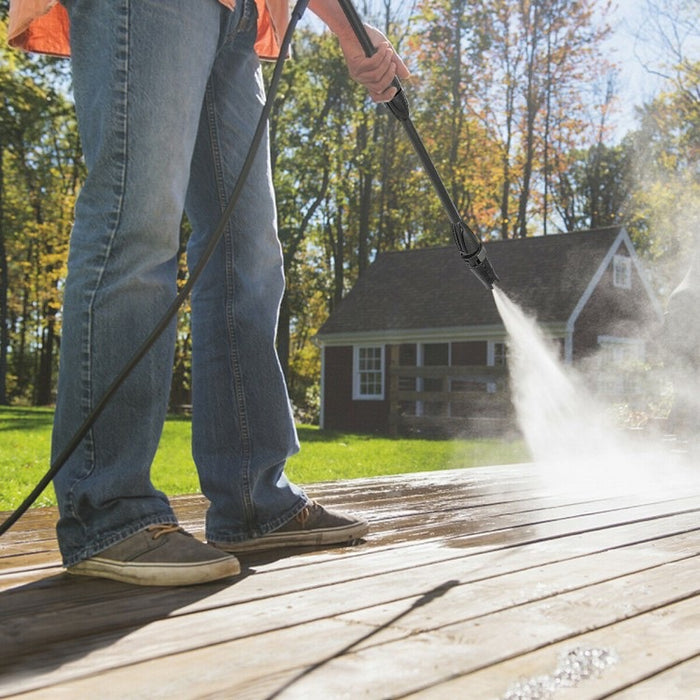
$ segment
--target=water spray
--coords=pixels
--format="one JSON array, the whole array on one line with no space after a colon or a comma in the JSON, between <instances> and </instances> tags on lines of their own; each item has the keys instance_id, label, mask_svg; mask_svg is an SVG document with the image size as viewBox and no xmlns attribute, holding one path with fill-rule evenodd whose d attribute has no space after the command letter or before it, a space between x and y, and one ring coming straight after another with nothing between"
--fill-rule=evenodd
<instances>
[{"instance_id":1,"label":"water spray","mask_svg":"<svg viewBox=\"0 0 700 700\"><path fill-rule=\"evenodd\" d=\"M453 238L462 258L477 277L487 289L491 289L499 279L487 257L485 249L480 239L464 221L447 191L410 117L409 105L398 77L395 77L391 84L398 90L392 100L386 103L386 107L403 126L451 222ZM351 0L338 0L341 7L366 55L370 57L377 51L373 44Z\"/></svg>"}]
</instances>

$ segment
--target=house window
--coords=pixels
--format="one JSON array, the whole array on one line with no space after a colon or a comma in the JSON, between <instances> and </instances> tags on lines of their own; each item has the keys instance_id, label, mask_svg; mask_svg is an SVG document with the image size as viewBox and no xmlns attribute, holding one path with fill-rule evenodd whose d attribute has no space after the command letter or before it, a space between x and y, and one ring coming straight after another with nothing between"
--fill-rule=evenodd
<instances>
[{"instance_id":1,"label":"house window","mask_svg":"<svg viewBox=\"0 0 700 700\"><path fill-rule=\"evenodd\" d=\"M645 383L649 380L645 372L640 373L639 368L645 360L645 349L644 342L639 339L604 336L598 336L599 350L596 357L597 363L596 374L597 388L599 393L613 400L630 400L643 392Z\"/></svg>"},{"instance_id":2,"label":"house window","mask_svg":"<svg viewBox=\"0 0 700 700\"><path fill-rule=\"evenodd\" d=\"M449 347L448 343L427 343L423 345L423 366L447 366L449 363Z\"/></svg>"},{"instance_id":3,"label":"house window","mask_svg":"<svg viewBox=\"0 0 700 700\"><path fill-rule=\"evenodd\" d=\"M449 347L448 343L430 343L422 345L422 366L427 367L446 367L449 363ZM423 377L422 390L438 392L443 391L443 377Z\"/></svg>"},{"instance_id":4,"label":"house window","mask_svg":"<svg viewBox=\"0 0 700 700\"><path fill-rule=\"evenodd\" d=\"M502 367L506 365L507 357L507 347L506 343L500 342L494 343L494 347L493 366Z\"/></svg>"},{"instance_id":5,"label":"house window","mask_svg":"<svg viewBox=\"0 0 700 700\"><path fill-rule=\"evenodd\" d=\"M408 343L399 345L399 367L406 367L415 368L417 364L417 345L414 343ZM417 387L417 377L413 374L406 376L398 376L397 380L399 392L415 392ZM415 400L399 401L399 414L411 416L416 415L416 404Z\"/></svg>"},{"instance_id":6,"label":"house window","mask_svg":"<svg viewBox=\"0 0 700 700\"><path fill-rule=\"evenodd\" d=\"M493 366L502 367L507 365L507 344L504 342L489 341L487 347L487 366Z\"/></svg>"},{"instance_id":7,"label":"house window","mask_svg":"<svg viewBox=\"0 0 700 700\"><path fill-rule=\"evenodd\" d=\"M354 368L353 399L383 400L384 396L384 355L382 346L355 346L354 351Z\"/></svg>"},{"instance_id":8,"label":"house window","mask_svg":"<svg viewBox=\"0 0 700 700\"><path fill-rule=\"evenodd\" d=\"M608 336L599 336L598 341L600 349L600 357L601 363L605 366L619 366L627 363L640 362L644 360L644 344L642 340L626 338L619 338Z\"/></svg>"},{"instance_id":9,"label":"house window","mask_svg":"<svg viewBox=\"0 0 700 700\"><path fill-rule=\"evenodd\" d=\"M416 344L403 344L399 346L399 366L415 368L417 363L417 348ZM399 391L415 391L416 387L417 377L412 374L407 376L398 376L398 387Z\"/></svg>"},{"instance_id":10,"label":"house window","mask_svg":"<svg viewBox=\"0 0 700 700\"><path fill-rule=\"evenodd\" d=\"M631 257L620 255L615 255L613 259L613 285L618 288L627 289L631 289Z\"/></svg>"},{"instance_id":11,"label":"house window","mask_svg":"<svg viewBox=\"0 0 700 700\"><path fill-rule=\"evenodd\" d=\"M449 364L449 343L424 343L422 347L422 367L446 368ZM423 400L418 409L418 415L435 416L448 415L448 403L438 400ZM421 391L439 393L445 391L445 381L446 377L442 369L439 368L437 376L423 376L422 381Z\"/></svg>"},{"instance_id":12,"label":"house window","mask_svg":"<svg viewBox=\"0 0 700 700\"><path fill-rule=\"evenodd\" d=\"M504 342L488 341L487 348L487 366L496 367L505 367L507 363L507 344ZM489 393L493 393L497 391L497 385L493 382L487 382L486 387L486 391Z\"/></svg>"},{"instance_id":13,"label":"house window","mask_svg":"<svg viewBox=\"0 0 700 700\"><path fill-rule=\"evenodd\" d=\"M399 345L399 366L407 366L414 367L416 366L417 348L415 343L408 343Z\"/></svg>"}]
</instances>

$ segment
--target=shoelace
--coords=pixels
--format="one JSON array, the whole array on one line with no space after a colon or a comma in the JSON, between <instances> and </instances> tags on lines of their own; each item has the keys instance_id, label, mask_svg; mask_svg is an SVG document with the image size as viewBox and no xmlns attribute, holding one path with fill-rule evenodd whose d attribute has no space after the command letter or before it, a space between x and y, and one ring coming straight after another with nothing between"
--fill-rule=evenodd
<instances>
[{"instance_id":1,"label":"shoelace","mask_svg":"<svg viewBox=\"0 0 700 700\"><path fill-rule=\"evenodd\" d=\"M295 517L302 527L306 523L310 516L313 509L316 509L318 506L315 501L310 501Z\"/></svg>"},{"instance_id":2,"label":"shoelace","mask_svg":"<svg viewBox=\"0 0 700 700\"><path fill-rule=\"evenodd\" d=\"M183 532L183 534L187 534L179 525L175 524L159 524L145 528L150 533L152 533L152 539L157 539L163 535L170 534L176 532Z\"/></svg>"}]
</instances>

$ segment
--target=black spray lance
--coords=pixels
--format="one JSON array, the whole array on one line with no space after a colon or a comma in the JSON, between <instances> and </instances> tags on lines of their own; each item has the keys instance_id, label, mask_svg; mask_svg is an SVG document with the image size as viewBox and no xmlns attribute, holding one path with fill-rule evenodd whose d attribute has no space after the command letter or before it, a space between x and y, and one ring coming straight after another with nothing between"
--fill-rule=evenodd
<instances>
[{"instance_id":1,"label":"black spray lance","mask_svg":"<svg viewBox=\"0 0 700 700\"><path fill-rule=\"evenodd\" d=\"M477 236L463 220L445 187L411 120L408 103L399 80L396 76L392 83L398 92L386 105L389 110L402 124L451 222L453 237L462 258L487 289L491 289L499 279L488 259L483 245ZM370 58L376 50L351 0L338 0L340 5L365 53Z\"/></svg>"}]
</instances>

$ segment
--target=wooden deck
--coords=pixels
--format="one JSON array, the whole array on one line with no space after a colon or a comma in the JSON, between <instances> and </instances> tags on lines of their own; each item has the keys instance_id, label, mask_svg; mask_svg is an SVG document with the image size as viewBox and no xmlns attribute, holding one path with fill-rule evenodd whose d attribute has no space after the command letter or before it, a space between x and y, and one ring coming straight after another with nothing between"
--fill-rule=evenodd
<instances>
[{"instance_id":1,"label":"wooden deck","mask_svg":"<svg viewBox=\"0 0 700 700\"><path fill-rule=\"evenodd\" d=\"M373 528L367 542L351 548L243 560L244 574L237 580L182 589L140 588L108 581L68 576L61 571L53 533L53 510L30 511L0 542L0 696L30 698L449 698L695 698L700 687L700 489L684 487L651 494L592 498L546 491L527 464L320 484L307 490L326 505L349 508L370 518ZM204 502L199 496L173 500L185 526L200 536Z\"/></svg>"}]
</instances>

